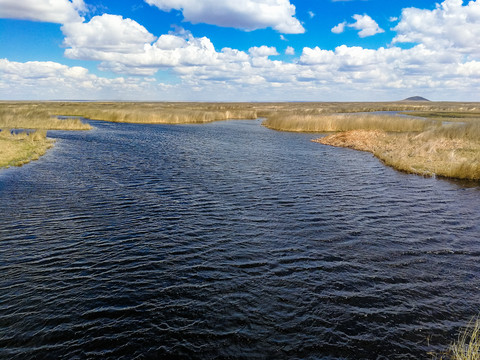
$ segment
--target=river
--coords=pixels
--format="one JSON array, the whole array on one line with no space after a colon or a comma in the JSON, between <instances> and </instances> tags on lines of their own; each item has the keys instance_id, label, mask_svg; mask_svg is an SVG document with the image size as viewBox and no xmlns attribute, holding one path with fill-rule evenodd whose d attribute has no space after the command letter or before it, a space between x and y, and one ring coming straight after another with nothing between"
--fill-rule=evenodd
<instances>
[{"instance_id":1,"label":"river","mask_svg":"<svg viewBox=\"0 0 480 360\"><path fill-rule=\"evenodd\" d=\"M369 153L325 146L309 141L319 135L276 132L265 128L257 121L226 121L200 125L139 125L89 121L96 129L85 132L50 131L48 135L58 140L55 147L39 160L21 167L0 170L0 359L226 359L431 359L427 352L443 350L457 335L458 330L480 311L480 184L408 175L386 167Z\"/></svg>"}]
</instances>

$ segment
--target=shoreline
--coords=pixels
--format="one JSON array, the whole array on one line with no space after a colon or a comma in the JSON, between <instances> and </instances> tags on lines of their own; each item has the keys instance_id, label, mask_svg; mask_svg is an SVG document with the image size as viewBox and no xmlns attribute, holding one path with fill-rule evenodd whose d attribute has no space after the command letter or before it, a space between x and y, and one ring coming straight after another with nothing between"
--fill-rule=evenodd
<instances>
[{"instance_id":1,"label":"shoreline","mask_svg":"<svg viewBox=\"0 0 480 360\"><path fill-rule=\"evenodd\" d=\"M429 177L441 177L476 181L480 180L480 146L478 142L461 139L455 139L438 136L439 137L429 136L429 132L419 133L389 133L378 130L353 130L351 131L335 133L311 141L326 145L347 148L371 153L386 165L403 172Z\"/></svg>"},{"instance_id":2,"label":"shoreline","mask_svg":"<svg viewBox=\"0 0 480 360\"><path fill-rule=\"evenodd\" d=\"M46 132L42 132L26 134L26 133L15 134L7 133L4 130L0 132L0 169L16 166L21 166L35 160L37 160L47 152L47 150L54 146L54 140L46 137Z\"/></svg>"},{"instance_id":3,"label":"shoreline","mask_svg":"<svg viewBox=\"0 0 480 360\"><path fill-rule=\"evenodd\" d=\"M195 124L234 119L265 119L261 124L267 128L277 131L323 133L330 132L335 133L317 141L323 144L356 149L370 152L389 166L402 171L422 175L480 181L480 103L422 102L348 103L206 103L140 102L0 102L0 129L4 129L3 141L0 145L0 168L9 166L20 165L39 158L53 143L43 144L38 140L32 141L15 135L17 140L26 142L23 147L5 135L11 129L54 130L90 130L91 126L72 116L102 121L143 124ZM14 159L1 161L7 152L12 152L13 147L21 149L23 156L8 155ZM390 115L386 112L407 112L419 117ZM38 150L25 151L26 144Z\"/></svg>"}]
</instances>

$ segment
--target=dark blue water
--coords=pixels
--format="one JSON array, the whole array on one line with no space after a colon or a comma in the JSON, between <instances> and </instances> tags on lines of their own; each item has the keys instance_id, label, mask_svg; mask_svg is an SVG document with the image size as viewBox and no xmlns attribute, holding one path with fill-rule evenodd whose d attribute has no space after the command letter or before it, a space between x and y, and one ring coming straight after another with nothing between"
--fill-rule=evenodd
<instances>
[{"instance_id":1,"label":"dark blue water","mask_svg":"<svg viewBox=\"0 0 480 360\"><path fill-rule=\"evenodd\" d=\"M96 129L89 132L50 132L58 143L45 157L22 168L0 170L0 358L5 359L247 359L428 359L427 351L439 351L456 338L456 332L480 311L480 184L462 183L403 174L385 166L368 153L329 147L308 141L316 136L275 132L260 126L260 121L230 121L204 125L162 126L92 122Z\"/></svg>"}]
</instances>

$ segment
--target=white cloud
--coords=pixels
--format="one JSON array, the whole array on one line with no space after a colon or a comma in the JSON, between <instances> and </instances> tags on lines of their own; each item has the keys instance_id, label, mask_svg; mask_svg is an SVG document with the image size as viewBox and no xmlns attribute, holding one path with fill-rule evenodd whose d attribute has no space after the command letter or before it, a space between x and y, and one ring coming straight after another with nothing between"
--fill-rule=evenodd
<instances>
[{"instance_id":1,"label":"white cloud","mask_svg":"<svg viewBox=\"0 0 480 360\"><path fill-rule=\"evenodd\" d=\"M185 20L195 24L198 23L203 23L225 27L230 27L242 29L248 31L270 27L282 33L289 34L305 33L305 29L295 17L295 6L291 4L289 0L238 0L234 1L228 0L223 1L213 0L144 0L150 5L155 6L164 11L169 11L173 9L182 11Z\"/></svg>"},{"instance_id":2,"label":"white cloud","mask_svg":"<svg viewBox=\"0 0 480 360\"><path fill-rule=\"evenodd\" d=\"M104 60L104 57L109 57L105 54L120 53L128 54L143 52L145 44L154 41L155 37L151 34L142 26L136 22L130 19L123 19L121 16L105 14L101 16L96 16L86 23L70 23L62 26L62 31L66 37L63 43L69 48L64 52L67 57L75 59Z\"/></svg>"},{"instance_id":3,"label":"white cloud","mask_svg":"<svg viewBox=\"0 0 480 360\"><path fill-rule=\"evenodd\" d=\"M364 37L372 36L376 34L385 32L379 26L370 16L366 15L361 15L355 14L352 18L356 21L350 24L345 21L337 25L331 29L331 33L340 34L344 32L346 26L359 30L359 36L363 38Z\"/></svg>"},{"instance_id":4,"label":"white cloud","mask_svg":"<svg viewBox=\"0 0 480 360\"><path fill-rule=\"evenodd\" d=\"M163 34L155 41L155 37L142 26L130 19L124 19L119 16L105 14L91 19L90 23L70 24L61 27L66 36L64 44L70 47L65 50L65 56L73 59L101 61L100 68L101 70L134 75L152 75L161 68L170 67L210 65L216 63L221 53L217 52L209 39L205 37L195 38L188 32L184 31L180 34ZM227 51L226 57L241 56L241 52Z\"/></svg>"},{"instance_id":5,"label":"white cloud","mask_svg":"<svg viewBox=\"0 0 480 360\"><path fill-rule=\"evenodd\" d=\"M78 14L86 11L85 3L81 0L4 0L0 0L0 18L7 18L45 22L64 24L66 23L83 21L83 18Z\"/></svg>"},{"instance_id":6,"label":"white cloud","mask_svg":"<svg viewBox=\"0 0 480 360\"><path fill-rule=\"evenodd\" d=\"M285 54L288 55L295 55L295 49L293 47L289 46L288 46L285 51Z\"/></svg>"},{"instance_id":7,"label":"white cloud","mask_svg":"<svg viewBox=\"0 0 480 360\"><path fill-rule=\"evenodd\" d=\"M442 3L437 5L435 9L431 10L412 8L407 8L402 11L400 22L393 30L397 32L397 35L392 42L404 42L421 43L433 49L445 49L449 48L467 55L480 55L480 48L478 39L480 38L480 1L470 1L465 7L462 0L446 0Z\"/></svg>"},{"instance_id":8,"label":"white cloud","mask_svg":"<svg viewBox=\"0 0 480 360\"><path fill-rule=\"evenodd\" d=\"M385 32L379 26L370 16L366 15L361 15L355 14L353 17L356 22L348 25L348 26L360 31L359 32L359 36L363 38L364 37L372 36L376 34Z\"/></svg>"},{"instance_id":9,"label":"white cloud","mask_svg":"<svg viewBox=\"0 0 480 360\"><path fill-rule=\"evenodd\" d=\"M111 79L96 76L83 67L70 67L54 62L41 62L35 61L22 63L10 61L6 59L0 59L0 96L4 99L90 99L95 100L100 98L109 99L117 99L128 98L135 94L141 98L155 91L156 93L166 86L162 84L153 84L149 79L120 77Z\"/></svg>"},{"instance_id":10,"label":"white cloud","mask_svg":"<svg viewBox=\"0 0 480 360\"><path fill-rule=\"evenodd\" d=\"M470 78L472 77L479 78L480 78L480 62L478 61L472 61L459 65L457 73L460 75L466 76Z\"/></svg>"},{"instance_id":11,"label":"white cloud","mask_svg":"<svg viewBox=\"0 0 480 360\"><path fill-rule=\"evenodd\" d=\"M414 46L404 50L393 43L388 46L374 49L341 45L333 50L305 47L299 56L289 62L268 58L279 54L277 49L266 45L250 48L247 52L231 48L216 49L208 37L198 38L179 28L176 33L163 34L157 38L133 20L107 14L92 18L89 22L64 25L66 55L72 58L101 61L100 69L125 74L148 76L165 69L175 76L177 85L168 87L169 92L162 92L167 85L146 81L143 77L106 79L89 73L85 68L38 62L18 63L0 60L0 98L11 98L23 92L33 98L40 96L47 98L111 98L175 100L388 100L403 98L406 92L421 93L436 99L478 101L478 87L480 83L480 42L463 40L462 35L469 39L477 33L476 19L480 20L480 7L473 1L464 6L455 0L446 0L434 10L404 9L398 25L396 42L414 40ZM367 15L357 16L355 24L342 23L360 31L369 34L379 31ZM284 54L295 55L295 50L288 46ZM461 31L459 23L466 27L459 35L450 32Z\"/></svg>"},{"instance_id":12,"label":"white cloud","mask_svg":"<svg viewBox=\"0 0 480 360\"><path fill-rule=\"evenodd\" d=\"M344 22L340 23L331 29L331 32L337 34L343 33L347 24L347 22Z\"/></svg>"},{"instance_id":13,"label":"white cloud","mask_svg":"<svg viewBox=\"0 0 480 360\"><path fill-rule=\"evenodd\" d=\"M310 18L314 18L316 14L314 12L310 11L308 11L308 14Z\"/></svg>"},{"instance_id":14,"label":"white cloud","mask_svg":"<svg viewBox=\"0 0 480 360\"><path fill-rule=\"evenodd\" d=\"M252 57L265 57L279 55L275 47L270 47L263 45L264 46L256 47L250 47L249 52Z\"/></svg>"}]
</instances>

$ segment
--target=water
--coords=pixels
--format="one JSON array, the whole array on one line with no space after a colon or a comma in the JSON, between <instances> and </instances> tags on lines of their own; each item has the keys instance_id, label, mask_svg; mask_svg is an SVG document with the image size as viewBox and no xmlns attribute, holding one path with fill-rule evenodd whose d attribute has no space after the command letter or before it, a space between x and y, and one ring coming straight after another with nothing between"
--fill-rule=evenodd
<instances>
[{"instance_id":1,"label":"water","mask_svg":"<svg viewBox=\"0 0 480 360\"><path fill-rule=\"evenodd\" d=\"M57 141L55 148L33 164L0 171L0 359L172 359L176 358L215 359L428 359L427 351L438 351L453 341L459 328L480 311L480 188L477 183L462 183L403 174L385 166L369 154L309 142L315 135L280 133L263 128L258 121L231 121L202 125L162 126L91 122L96 128L88 132L49 132Z\"/></svg>"}]
</instances>

